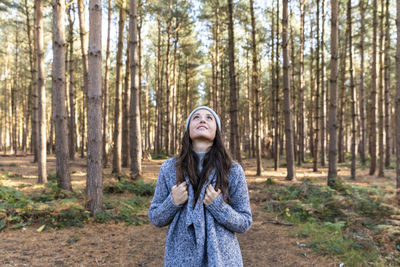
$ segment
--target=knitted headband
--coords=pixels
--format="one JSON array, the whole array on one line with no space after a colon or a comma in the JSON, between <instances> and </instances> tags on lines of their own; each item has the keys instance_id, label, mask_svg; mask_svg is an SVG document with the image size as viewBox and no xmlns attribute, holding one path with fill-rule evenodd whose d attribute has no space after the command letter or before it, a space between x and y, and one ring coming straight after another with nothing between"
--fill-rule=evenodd
<instances>
[{"instance_id":1,"label":"knitted headband","mask_svg":"<svg viewBox=\"0 0 400 267\"><path fill-rule=\"evenodd\" d=\"M214 110L209 107L205 106L200 106L196 108L190 113L190 114L187 119L185 128L187 132L189 125L190 121L193 114L197 111L201 109L205 109L209 111L214 117L216 121L219 130L220 129L221 131L221 124L220 120L218 116L215 112Z\"/></svg>"}]
</instances>

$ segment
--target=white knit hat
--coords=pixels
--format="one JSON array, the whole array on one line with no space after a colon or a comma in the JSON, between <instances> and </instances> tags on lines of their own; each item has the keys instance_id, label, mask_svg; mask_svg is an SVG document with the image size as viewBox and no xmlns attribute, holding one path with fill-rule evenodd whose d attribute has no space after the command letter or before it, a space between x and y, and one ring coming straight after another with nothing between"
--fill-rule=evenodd
<instances>
[{"instance_id":1,"label":"white knit hat","mask_svg":"<svg viewBox=\"0 0 400 267\"><path fill-rule=\"evenodd\" d=\"M219 130L220 129L221 131L221 124L220 120L218 116L215 112L214 110L209 107L205 106L200 106L196 108L190 113L190 114L187 119L185 128L187 132L189 126L190 120L193 114L197 111L201 109L205 109L212 113L216 121Z\"/></svg>"}]
</instances>

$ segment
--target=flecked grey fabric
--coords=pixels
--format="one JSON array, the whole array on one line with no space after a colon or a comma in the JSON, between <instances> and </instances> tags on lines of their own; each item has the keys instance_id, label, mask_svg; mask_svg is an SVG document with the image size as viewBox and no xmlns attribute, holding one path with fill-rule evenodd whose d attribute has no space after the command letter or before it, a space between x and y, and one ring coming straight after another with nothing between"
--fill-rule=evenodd
<instances>
[{"instance_id":1,"label":"flecked grey fabric","mask_svg":"<svg viewBox=\"0 0 400 267\"><path fill-rule=\"evenodd\" d=\"M172 158L167 160L162 164L158 178L154 196L148 214L150 221L157 227L169 226L166 238L164 261L164 266L227 266L232 267L243 266L239 244L235 233L244 233L249 229L252 223L252 216L246 179L241 165L234 162L228 175L231 204L224 202L222 196L218 196L210 205L204 206L203 201L206 187L211 183L215 187L216 178L214 169L210 174L209 181L204 185L197 203L193 207L194 192L187 176L189 196L188 202L182 205L175 205L172 198L171 189L176 183L176 159Z\"/></svg>"}]
</instances>

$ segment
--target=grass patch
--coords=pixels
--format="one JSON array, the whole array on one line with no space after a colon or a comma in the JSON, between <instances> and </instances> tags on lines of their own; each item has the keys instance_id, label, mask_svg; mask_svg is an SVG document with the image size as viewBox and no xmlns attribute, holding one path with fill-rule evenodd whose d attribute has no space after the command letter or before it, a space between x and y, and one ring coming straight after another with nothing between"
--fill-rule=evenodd
<instances>
[{"instance_id":1,"label":"grass patch","mask_svg":"<svg viewBox=\"0 0 400 267\"><path fill-rule=\"evenodd\" d=\"M3 164L5 163L0 163L0 167L17 167L19 166L15 163Z\"/></svg>"},{"instance_id":2,"label":"grass patch","mask_svg":"<svg viewBox=\"0 0 400 267\"><path fill-rule=\"evenodd\" d=\"M93 222L102 223L106 223L110 221L122 221L129 225L139 225L147 222L147 216L144 215L148 208L150 199L154 192L155 185L145 183L141 180L131 182L123 180L114 184L106 185L104 189L104 210L91 217L85 206L85 194L81 191L68 191L60 189L53 177L40 192L25 196L22 192L14 188L5 186L0 183L0 231L8 227L12 229L19 229L27 225L36 224L46 225L46 227L60 228L71 227L82 227L87 223ZM120 200L121 196L130 198L126 200Z\"/></svg>"},{"instance_id":3,"label":"grass patch","mask_svg":"<svg viewBox=\"0 0 400 267\"><path fill-rule=\"evenodd\" d=\"M153 154L151 155L152 159L168 159L169 157L169 156L163 153L159 154Z\"/></svg>"},{"instance_id":4,"label":"grass patch","mask_svg":"<svg viewBox=\"0 0 400 267\"><path fill-rule=\"evenodd\" d=\"M134 180L134 181L126 179L121 179L121 180L113 184L106 184L103 191L107 193L119 193L130 192L135 194L139 196L152 196L154 193L155 187L155 183L149 184L143 182L145 181L141 180Z\"/></svg>"},{"instance_id":5,"label":"grass patch","mask_svg":"<svg viewBox=\"0 0 400 267\"><path fill-rule=\"evenodd\" d=\"M345 185L339 181L335 190L327 186L319 186L306 179L300 184L285 186L270 183L266 183L264 190L269 199L263 205L267 210L278 213L282 219L295 223L297 227L294 233L300 237L307 238L308 242L306 246L321 254L337 257L348 266L366 266L379 264L390 265L396 265L400 255L400 240L394 232L389 220L392 216L399 213L398 209L384 203L385 193L376 186L363 187L359 186ZM399 249L395 246L399 241Z\"/></svg>"},{"instance_id":6,"label":"grass patch","mask_svg":"<svg viewBox=\"0 0 400 267\"><path fill-rule=\"evenodd\" d=\"M25 178L21 175L16 173L10 172L5 172L0 175L0 179L6 180L7 179L22 179Z\"/></svg>"}]
</instances>

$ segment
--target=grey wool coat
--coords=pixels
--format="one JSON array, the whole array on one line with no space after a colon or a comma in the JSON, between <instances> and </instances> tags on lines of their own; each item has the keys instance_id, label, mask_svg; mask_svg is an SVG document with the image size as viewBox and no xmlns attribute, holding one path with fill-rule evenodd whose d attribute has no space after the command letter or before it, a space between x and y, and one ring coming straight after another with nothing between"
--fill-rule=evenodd
<instances>
[{"instance_id":1,"label":"grey wool coat","mask_svg":"<svg viewBox=\"0 0 400 267\"><path fill-rule=\"evenodd\" d=\"M158 178L154 196L148 214L150 221L157 227L169 226L166 238L164 261L164 266L188 266L192 267L201 266L243 266L242 258L238 241L235 234L246 232L252 224L252 216L246 179L241 165L234 162L228 174L229 186L230 204L226 203L220 194L210 205L206 206L203 203L206 188L210 183L215 187L216 180L215 171L211 171L209 178L203 187L197 203L193 207L194 191L186 176L189 196L188 201L182 205L175 205L172 198L171 189L176 183L176 157L167 160L162 164Z\"/></svg>"}]
</instances>

